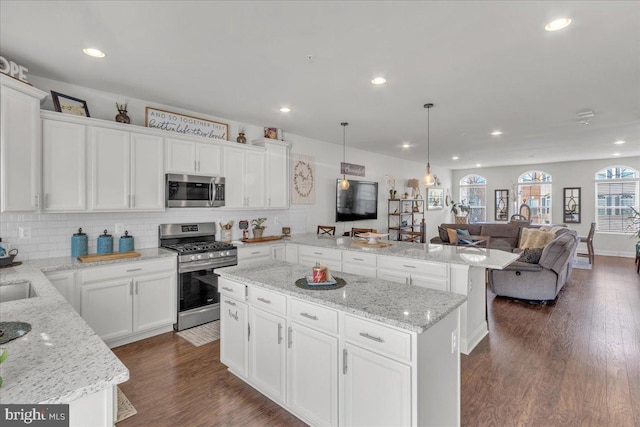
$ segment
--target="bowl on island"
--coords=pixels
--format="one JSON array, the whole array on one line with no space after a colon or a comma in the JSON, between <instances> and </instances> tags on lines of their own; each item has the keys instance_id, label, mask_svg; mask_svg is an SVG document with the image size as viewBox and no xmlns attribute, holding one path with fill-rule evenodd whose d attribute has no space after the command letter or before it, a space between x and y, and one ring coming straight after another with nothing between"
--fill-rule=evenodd
<instances>
[{"instance_id":1,"label":"bowl on island","mask_svg":"<svg viewBox=\"0 0 640 427\"><path fill-rule=\"evenodd\" d=\"M377 243L377 239L388 236L390 234L384 234L369 232L365 233L356 234L356 237L364 238L367 239L367 243L372 245Z\"/></svg>"}]
</instances>

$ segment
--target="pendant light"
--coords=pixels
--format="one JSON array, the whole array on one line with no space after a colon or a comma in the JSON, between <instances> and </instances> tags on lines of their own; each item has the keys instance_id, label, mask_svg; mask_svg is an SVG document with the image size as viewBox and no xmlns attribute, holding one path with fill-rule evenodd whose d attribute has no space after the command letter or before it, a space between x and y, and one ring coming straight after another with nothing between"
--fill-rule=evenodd
<instances>
[{"instance_id":1,"label":"pendant light","mask_svg":"<svg viewBox=\"0 0 640 427\"><path fill-rule=\"evenodd\" d=\"M346 126L348 126L348 122L343 122L342 121L341 126L343 126L343 163L347 162L346 161ZM344 173L343 176L342 180L340 180L339 187L342 190L346 190L349 188L350 184L348 180L347 181L346 176Z\"/></svg>"},{"instance_id":2,"label":"pendant light","mask_svg":"<svg viewBox=\"0 0 640 427\"><path fill-rule=\"evenodd\" d=\"M426 173L423 178L423 183L427 186L433 186L435 183L435 179L430 169L430 119L429 111L435 105L432 103L428 103L423 106L427 109L428 116L427 129L427 164Z\"/></svg>"}]
</instances>

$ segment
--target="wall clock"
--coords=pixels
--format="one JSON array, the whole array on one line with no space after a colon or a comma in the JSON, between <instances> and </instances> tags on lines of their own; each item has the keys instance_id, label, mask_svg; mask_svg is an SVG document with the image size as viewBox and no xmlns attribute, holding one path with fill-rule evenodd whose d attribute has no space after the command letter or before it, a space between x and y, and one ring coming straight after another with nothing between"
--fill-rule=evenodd
<instances>
[{"instance_id":1,"label":"wall clock","mask_svg":"<svg viewBox=\"0 0 640 427\"><path fill-rule=\"evenodd\" d=\"M305 161L299 160L294 164L293 176L294 190L298 196L305 198L309 196L314 186L314 179L313 170L310 164Z\"/></svg>"}]
</instances>

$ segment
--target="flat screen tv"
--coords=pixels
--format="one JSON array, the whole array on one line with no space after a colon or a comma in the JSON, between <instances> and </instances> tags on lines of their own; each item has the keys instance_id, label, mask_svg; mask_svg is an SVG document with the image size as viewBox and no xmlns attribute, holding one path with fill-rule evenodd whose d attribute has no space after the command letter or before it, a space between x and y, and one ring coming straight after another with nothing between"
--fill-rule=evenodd
<instances>
[{"instance_id":1,"label":"flat screen tv","mask_svg":"<svg viewBox=\"0 0 640 427\"><path fill-rule=\"evenodd\" d=\"M340 179L336 179L336 222L342 222L364 220L377 219L378 201L378 182L372 182L349 180L351 186L346 190L340 190L339 185Z\"/></svg>"}]
</instances>

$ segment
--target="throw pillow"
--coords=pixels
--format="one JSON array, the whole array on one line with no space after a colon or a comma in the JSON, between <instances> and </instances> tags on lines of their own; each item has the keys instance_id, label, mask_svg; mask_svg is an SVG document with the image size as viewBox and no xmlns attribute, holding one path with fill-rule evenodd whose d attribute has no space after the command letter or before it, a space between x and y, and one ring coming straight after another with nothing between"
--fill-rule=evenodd
<instances>
[{"instance_id":1,"label":"throw pillow","mask_svg":"<svg viewBox=\"0 0 640 427\"><path fill-rule=\"evenodd\" d=\"M529 228L522 228L520 237L519 246L521 249L530 248L541 248L545 246L549 243L556 237L554 233L542 231L537 229Z\"/></svg>"},{"instance_id":2,"label":"throw pillow","mask_svg":"<svg viewBox=\"0 0 640 427\"><path fill-rule=\"evenodd\" d=\"M458 237L457 236L457 230L449 228L447 228L448 240L451 245L453 245L457 244Z\"/></svg>"},{"instance_id":3,"label":"throw pillow","mask_svg":"<svg viewBox=\"0 0 640 427\"><path fill-rule=\"evenodd\" d=\"M540 257L541 259L542 252L544 248L525 248L521 254L518 260L523 262L535 264L539 263Z\"/></svg>"},{"instance_id":4,"label":"throw pillow","mask_svg":"<svg viewBox=\"0 0 640 427\"><path fill-rule=\"evenodd\" d=\"M469 230L465 230L457 229L456 232L459 243L464 244L472 244L474 240L465 238L462 236L470 236Z\"/></svg>"},{"instance_id":5,"label":"throw pillow","mask_svg":"<svg viewBox=\"0 0 640 427\"><path fill-rule=\"evenodd\" d=\"M447 228L440 226L438 226L438 231L440 240L444 243L450 242L449 241L449 236L448 238Z\"/></svg>"}]
</instances>

